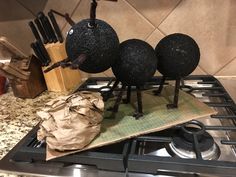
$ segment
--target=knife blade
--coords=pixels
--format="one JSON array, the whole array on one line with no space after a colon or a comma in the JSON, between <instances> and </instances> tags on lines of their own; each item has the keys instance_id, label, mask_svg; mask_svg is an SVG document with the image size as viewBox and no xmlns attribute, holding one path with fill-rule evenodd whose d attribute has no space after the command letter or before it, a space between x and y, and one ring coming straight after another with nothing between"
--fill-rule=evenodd
<instances>
[{"instance_id":1,"label":"knife blade","mask_svg":"<svg viewBox=\"0 0 236 177\"><path fill-rule=\"evenodd\" d=\"M44 45L45 44L49 43L48 42L48 39L44 30L41 23L40 22L38 18L37 17L34 21L40 33L43 38Z\"/></svg>"},{"instance_id":2,"label":"knife blade","mask_svg":"<svg viewBox=\"0 0 236 177\"><path fill-rule=\"evenodd\" d=\"M41 41L41 38L33 22L31 20L28 24L31 29L32 32L36 39L37 40Z\"/></svg>"},{"instance_id":3,"label":"knife blade","mask_svg":"<svg viewBox=\"0 0 236 177\"><path fill-rule=\"evenodd\" d=\"M62 43L63 41L63 39L62 34L57 22L53 13L51 9L48 13L48 15L50 19L56 34L59 42Z\"/></svg>"}]
</instances>

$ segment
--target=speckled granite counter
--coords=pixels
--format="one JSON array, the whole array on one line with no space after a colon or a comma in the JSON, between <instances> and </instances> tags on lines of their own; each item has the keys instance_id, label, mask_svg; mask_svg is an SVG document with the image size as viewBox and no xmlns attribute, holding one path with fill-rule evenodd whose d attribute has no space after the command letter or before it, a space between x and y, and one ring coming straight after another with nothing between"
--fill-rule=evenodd
<instances>
[{"instance_id":1,"label":"speckled granite counter","mask_svg":"<svg viewBox=\"0 0 236 177\"><path fill-rule=\"evenodd\" d=\"M8 151L15 146L15 144L21 140L40 120L36 115L36 111L43 107L45 103L51 99L55 98L60 95L59 93L49 92L46 91L39 96L34 99L22 99L14 97L13 93L11 91L3 95L0 95L0 159L5 156ZM8 175L0 172L0 177L4 176L10 176L12 177L16 175Z\"/></svg>"}]
</instances>

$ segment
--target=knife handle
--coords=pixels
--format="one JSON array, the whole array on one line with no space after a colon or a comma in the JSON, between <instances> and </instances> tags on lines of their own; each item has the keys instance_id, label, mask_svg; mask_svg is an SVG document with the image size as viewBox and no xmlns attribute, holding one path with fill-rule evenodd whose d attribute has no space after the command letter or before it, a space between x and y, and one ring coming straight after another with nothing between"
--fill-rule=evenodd
<instances>
[{"instance_id":1,"label":"knife handle","mask_svg":"<svg viewBox=\"0 0 236 177\"><path fill-rule=\"evenodd\" d=\"M51 61L51 60L46 49L44 45L41 41L36 41L36 45L39 49L40 51L43 55L46 61L46 65L48 65Z\"/></svg>"},{"instance_id":2,"label":"knife handle","mask_svg":"<svg viewBox=\"0 0 236 177\"><path fill-rule=\"evenodd\" d=\"M33 22L31 20L28 24L30 27L32 32L36 39L36 40L41 41L40 35L39 34Z\"/></svg>"},{"instance_id":3,"label":"knife handle","mask_svg":"<svg viewBox=\"0 0 236 177\"><path fill-rule=\"evenodd\" d=\"M43 12L39 12L37 15L38 20L39 19L42 26L44 30L47 37L49 43L52 43L53 41L53 39L47 26L45 23L44 18L45 16Z\"/></svg>"},{"instance_id":4,"label":"knife handle","mask_svg":"<svg viewBox=\"0 0 236 177\"><path fill-rule=\"evenodd\" d=\"M44 16L44 19L43 19L45 23L46 27L47 27L51 37L52 38L54 43L56 43L58 41L54 31L52 27L48 18L49 17Z\"/></svg>"},{"instance_id":5,"label":"knife handle","mask_svg":"<svg viewBox=\"0 0 236 177\"><path fill-rule=\"evenodd\" d=\"M39 14L38 12L39 16L41 19L43 23L46 30L47 32L48 30L48 34L52 40L53 43L54 41L54 43L58 41L53 29L47 16L45 16L43 12L39 12Z\"/></svg>"},{"instance_id":6,"label":"knife handle","mask_svg":"<svg viewBox=\"0 0 236 177\"><path fill-rule=\"evenodd\" d=\"M63 42L63 38L59 27L54 15L52 11L50 11L49 10L48 15L50 19L52 24L57 36L59 42L62 43Z\"/></svg>"},{"instance_id":7,"label":"knife handle","mask_svg":"<svg viewBox=\"0 0 236 177\"><path fill-rule=\"evenodd\" d=\"M44 44L47 44L48 43L48 39L44 30L38 18L37 17L34 21L40 33L43 38L43 40Z\"/></svg>"},{"instance_id":8,"label":"knife handle","mask_svg":"<svg viewBox=\"0 0 236 177\"><path fill-rule=\"evenodd\" d=\"M43 56L39 50L38 49L35 43L31 43L31 47L33 50L35 54L41 63L42 66L46 66L45 62L43 58Z\"/></svg>"}]
</instances>

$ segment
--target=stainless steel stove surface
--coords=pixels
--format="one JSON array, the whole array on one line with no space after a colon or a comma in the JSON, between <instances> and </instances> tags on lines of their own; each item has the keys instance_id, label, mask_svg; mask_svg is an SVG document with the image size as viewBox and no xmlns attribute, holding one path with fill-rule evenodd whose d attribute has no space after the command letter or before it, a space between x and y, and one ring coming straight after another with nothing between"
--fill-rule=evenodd
<instances>
[{"instance_id":1,"label":"stainless steel stove surface","mask_svg":"<svg viewBox=\"0 0 236 177\"><path fill-rule=\"evenodd\" d=\"M150 134L107 146L59 158L46 162L45 160L45 143L37 141L36 136L38 125L8 153L0 162L0 170L9 171L15 173L42 176L75 176L88 177L99 176L103 177L118 176L131 176L129 177L150 176L164 177L173 176L236 176L236 105L221 84L213 76L188 76L182 83L182 89L217 110L218 114L203 118L197 121L192 121L185 124L176 126L163 131ZM88 90L97 91L102 87L111 86L114 82L114 78L90 78L77 90ZM149 89L157 87L160 82L160 77L154 77L147 85L145 89ZM172 84L173 81L167 80L167 84Z\"/></svg>"}]
</instances>

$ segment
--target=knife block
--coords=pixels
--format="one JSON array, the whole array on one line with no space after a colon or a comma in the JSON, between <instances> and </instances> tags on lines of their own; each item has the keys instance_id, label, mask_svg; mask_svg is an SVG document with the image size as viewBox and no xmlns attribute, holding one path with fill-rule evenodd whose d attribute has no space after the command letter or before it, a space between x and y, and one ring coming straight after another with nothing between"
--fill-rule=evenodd
<instances>
[{"instance_id":1,"label":"knife block","mask_svg":"<svg viewBox=\"0 0 236 177\"><path fill-rule=\"evenodd\" d=\"M79 70L72 70L68 68L63 68L59 67L52 70L47 73L44 73L44 77L46 82L47 87L49 91L60 92L66 92L75 89L81 82L81 76ZM64 43L58 43L60 42L56 43L44 45L51 59L51 61L50 65L67 58L67 56ZM43 70L47 68L45 67L44 67Z\"/></svg>"},{"instance_id":2,"label":"knife block","mask_svg":"<svg viewBox=\"0 0 236 177\"><path fill-rule=\"evenodd\" d=\"M30 72L29 77L27 80L23 80L9 79L10 84L12 88L13 92L16 97L23 98L34 98L41 93L47 89L46 86L44 78L40 65L41 65L38 59L33 55L28 58L22 59L11 59L11 60L10 64L12 64L18 68L23 71Z\"/></svg>"}]
</instances>

